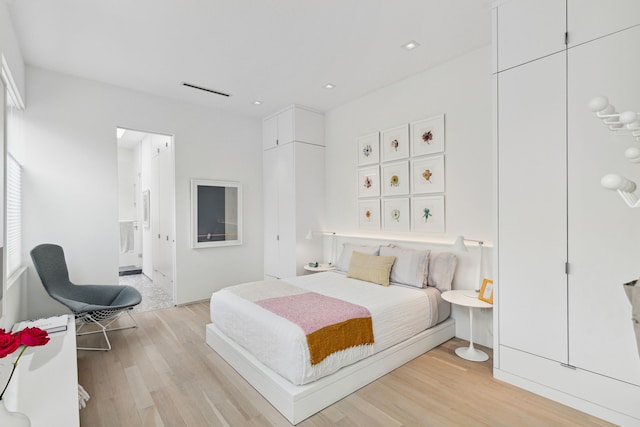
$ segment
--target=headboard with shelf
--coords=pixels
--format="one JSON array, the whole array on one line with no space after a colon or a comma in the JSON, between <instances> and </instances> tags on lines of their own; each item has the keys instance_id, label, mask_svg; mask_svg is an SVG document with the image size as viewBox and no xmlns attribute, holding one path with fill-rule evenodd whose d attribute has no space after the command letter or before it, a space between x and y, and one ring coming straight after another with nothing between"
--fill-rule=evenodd
<instances>
[{"instance_id":1,"label":"headboard with shelf","mask_svg":"<svg viewBox=\"0 0 640 427\"><path fill-rule=\"evenodd\" d=\"M479 253L480 247L476 245L467 245L468 252L456 252L453 248L453 240L435 240L431 241L394 236L380 236L337 233L324 234L323 243L323 260L309 260L310 262L315 261L326 264L330 259L334 263L339 257L344 243L351 243L361 245L387 245L392 244L399 247L417 249L428 249L441 252L452 252L457 256L457 262L456 271L453 282L453 289L475 289L478 273ZM492 259L493 246L485 244L483 247L482 266L480 265L481 279L485 277L492 279Z\"/></svg>"}]
</instances>

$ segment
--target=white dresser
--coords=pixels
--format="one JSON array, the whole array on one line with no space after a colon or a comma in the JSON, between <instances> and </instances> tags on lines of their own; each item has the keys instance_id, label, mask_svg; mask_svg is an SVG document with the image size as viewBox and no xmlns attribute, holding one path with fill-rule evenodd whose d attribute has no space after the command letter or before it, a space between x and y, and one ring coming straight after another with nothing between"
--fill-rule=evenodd
<instances>
[{"instance_id":1,"label":"white dresser","mask_svg":"<svg viewBox=\"0 0 640 427\"><path fill-rule=\"evenodd\" d=\"M50 335L50 340L45 346L28 348L20 360L14 376L4 398L8 410L18 411L27 415L30 419L32 427L79 427L78 385L76 342L74 317L70 316L67 331Z\"/></svg>"}]
</instances>

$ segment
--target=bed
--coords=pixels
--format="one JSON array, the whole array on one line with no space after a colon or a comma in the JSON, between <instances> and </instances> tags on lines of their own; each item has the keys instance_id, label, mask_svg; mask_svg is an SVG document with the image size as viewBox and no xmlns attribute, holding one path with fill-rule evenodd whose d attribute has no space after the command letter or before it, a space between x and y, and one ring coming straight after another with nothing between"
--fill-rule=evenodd
<instances>
[{"instance_id":1,"label":"bed","mask_svg":"<svg viewBox=\"0 0 640 427\"><path fill-rule=\"evenodd\" d=\"M384 246L345 245L334 271L277 280L269 280L242 284L216 291L211 298L211 323L206 328L206 342L294 425L372 381L455 336L455 324L449 317L450 305L441 299L440 292L451 287L456 261L453 254ZM325 321L326 316L339 316Z\"/></svg>"}]
</instances>

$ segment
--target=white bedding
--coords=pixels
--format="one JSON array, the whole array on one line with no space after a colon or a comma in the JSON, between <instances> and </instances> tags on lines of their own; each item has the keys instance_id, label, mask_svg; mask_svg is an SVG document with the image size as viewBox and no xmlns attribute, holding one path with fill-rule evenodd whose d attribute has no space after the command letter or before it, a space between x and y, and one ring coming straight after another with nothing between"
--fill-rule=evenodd
<instances>
[{"instance_id":1,"label":"white bedding","mask_svg":"<svg viewBox=\"0 0 640 427\"><path fill-rule=\"evenodd\" d=\"M439 291L434 288L423 289L394 286L385 287L347 277L334 271L315 274L286 279L288 283L319 293L366 307L371 312L375 342L374 346L358 346L334 353L316 365L311 365L305 334L299 326L225 289L215 292L211 298L211 320L223 333L250 352L265 365L296 385L306 384L336 371L341 368L398 343L438 323L448 316L449 306L442 302Z\"/></svg>"}]
</instances>

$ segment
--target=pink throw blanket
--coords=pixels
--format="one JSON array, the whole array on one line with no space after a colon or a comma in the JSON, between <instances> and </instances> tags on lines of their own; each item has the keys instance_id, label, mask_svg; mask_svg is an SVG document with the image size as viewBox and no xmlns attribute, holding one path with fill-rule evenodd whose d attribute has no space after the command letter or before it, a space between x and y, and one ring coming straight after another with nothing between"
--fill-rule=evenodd
<instances>
[{"instance_id":1,"label":"pink throw blanket","mask_svg":"<svg viewBox=\"0 0 640 427\"><path fill-rule=\"evenodd\" d=\"M338 299L312 292L305 292L300 294L280 296L254 301L258 305L300 326L306 335L312 365L319 363L332 353L359 345L373 344L374 340L371 316L369 311L364 307Z\"/></svg>"}]
</instances>

